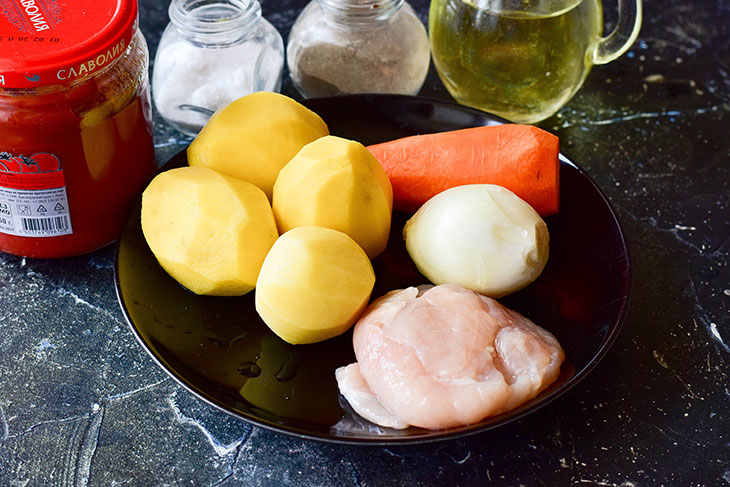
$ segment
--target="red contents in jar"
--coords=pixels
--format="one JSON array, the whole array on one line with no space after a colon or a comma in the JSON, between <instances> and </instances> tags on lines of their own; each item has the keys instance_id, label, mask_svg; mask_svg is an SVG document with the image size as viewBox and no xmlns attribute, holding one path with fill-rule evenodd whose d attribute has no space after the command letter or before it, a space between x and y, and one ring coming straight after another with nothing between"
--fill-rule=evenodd
<instances>
[{"instance_id":1,"label":"red contents in jar","mask_svg":"<svg viewBox=\"0 0 730 487\"><path fill-rule=\"evenodd\" d=\"M147 90L133 98L124 108L113 114L103 112L113 109L113 100L103 103L79 117L73 110L87 101L98 101L97 94L88 93L90 87L84 86L74 90L76 95L47 95L34 98L33 103L40 106L20 111L18 106L7 106L0 101L0 152L10 153L16 161L21 156L31 158L34 154L51 152L58 159L65 183L70 223L73 233L57 236L32 237L12 235L0 232L0 250L10 253L30 257L66 257L94 250L116 239L132 203L155 172L153 143L149 127L150 108ZM45 156L37 163L39 172L43 172L42 164L49 164L50 157ZM0 182L5 171L0 165ZM10 170L17 172L18 166L14 165Z\"/></svg>"}]
</instances>

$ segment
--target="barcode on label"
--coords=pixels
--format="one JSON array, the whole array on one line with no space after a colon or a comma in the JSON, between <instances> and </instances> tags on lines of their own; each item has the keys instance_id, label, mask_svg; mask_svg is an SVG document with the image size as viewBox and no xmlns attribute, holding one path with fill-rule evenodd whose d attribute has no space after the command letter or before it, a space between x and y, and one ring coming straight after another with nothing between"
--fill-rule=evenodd
<instances>
[{"instance_id":1,"label":"barcode on label","mask_svg":"<svg viewBox=\"0 0 730 487\"><path fill-rule=\"evenodd\" d=\"M29 218L21 218L24 233L30 234L34 233L47 234L56 234L66 232L69 230L69 221L66 215L61 216Z\"/></svg>"}]
</instances>

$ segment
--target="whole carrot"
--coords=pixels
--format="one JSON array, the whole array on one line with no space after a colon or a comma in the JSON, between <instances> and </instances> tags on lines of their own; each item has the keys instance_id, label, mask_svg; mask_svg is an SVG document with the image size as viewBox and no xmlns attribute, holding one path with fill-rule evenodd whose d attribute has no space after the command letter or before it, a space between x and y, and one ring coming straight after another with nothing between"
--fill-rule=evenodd
<instances>
[{"instance_id":1,"label":"whole carrot","mask_svg":"<svg viewBox=\"0 0 730 487\"><path fill-rule=\"evenodd\" d=\"M401 210L413 212L434 195L452 187L468 184L487 183L505 187L527 202L543 217L559 212L559 138L532 125L506 124L494 126L484 126L439 133L412 136L368 146L388 174L393 188L394 208Z\"/></svg>"}]
</instances>

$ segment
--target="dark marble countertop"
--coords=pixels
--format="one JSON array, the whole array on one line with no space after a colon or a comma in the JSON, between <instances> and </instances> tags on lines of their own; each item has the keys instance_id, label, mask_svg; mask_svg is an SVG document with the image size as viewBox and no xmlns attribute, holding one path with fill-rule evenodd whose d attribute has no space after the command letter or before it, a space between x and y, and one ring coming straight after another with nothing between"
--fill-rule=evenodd
<instances>
[{"instance_id":1,"label":"dark marble countertop","mask_svg":"<svg viewBox=\"0 0 730 487\"><path fill-rule=\"evenodd\" d=\"M730 486L730 41L730 4L725 0L706 0L699 2L646 0L644 26L632 50L615 62L594 68L580 93L555 116L539 124L560 136L562 148L587 171L612 202L628 236L633 262L633 296L625 325L613 348L589 376L568 393L533 414L495 430L462 439L411 447L348 447L303 440L251 426L197 399L167 376L137 343L121 312L113 285L113 246L76 258L46 261L0 254L0 487L63 486L432 486L441 485L653 487L666 486ZM141 0L141 25L153 56L167 16L167 1ZM286 36L304 1L262 1L264 15ZM164 162L190 142L156 118L155 133L158 161ZM432 70L421 95L450 99ZM427 12L426 0L411 2L425 23ZM609 24L616 7L610 2L605 6ZM282 91L296 97L288 80Z\"/></svg>"}]
</instances>

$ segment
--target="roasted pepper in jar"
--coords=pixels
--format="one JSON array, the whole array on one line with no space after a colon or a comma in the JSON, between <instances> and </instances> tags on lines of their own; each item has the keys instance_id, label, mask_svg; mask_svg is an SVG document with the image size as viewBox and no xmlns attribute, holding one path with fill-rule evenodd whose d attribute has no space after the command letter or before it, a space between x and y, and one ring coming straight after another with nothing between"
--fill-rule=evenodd
<instances>
[{"instance_id":1,"label":"roasted pepper in jar","mask_svg":"<svg viewBox=\"0 0 730 487\"><path fill-rule=\"evenodd\" d=\"M148 79L148 52L146 43L138 27L137 0L2 0L0 4L0 251L23 256L48 258L78 255L101 247L116 239L131 205L155 172Z\"/></svg>"}]
</instances>

